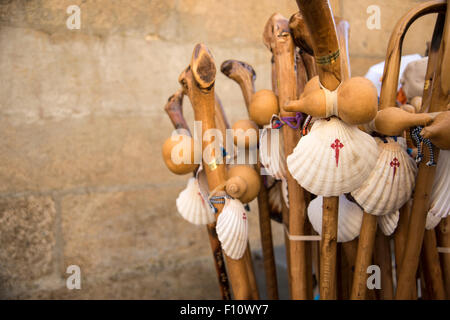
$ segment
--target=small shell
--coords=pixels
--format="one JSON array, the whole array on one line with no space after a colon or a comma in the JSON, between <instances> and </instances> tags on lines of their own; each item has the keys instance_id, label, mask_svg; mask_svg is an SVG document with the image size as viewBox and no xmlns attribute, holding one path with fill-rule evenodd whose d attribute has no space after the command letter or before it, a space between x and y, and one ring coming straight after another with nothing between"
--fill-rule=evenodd
<instances>
[{"instance_id":1,"label":"small shell","mask_svg":"<svg viewBox=\"0 0 450 320\"><path fill-rule=\"evenodd\" d=\"M223 210L219 216L217 221L216 230L219 240L226 255L233 259L240 259L244 254L247 247L248 237L248 221L245 209L242 203L236 199L230 199L226 198Z\"/></svg>"},{"instance_id":2,"label":"small shell","mask_svg":"<svg viewBox=\"0 0 450 320\"><path fill-rule=\"evenodd\" d=\"M438 162L437 166L430 199L430 208L429 212L434 215L438 217L445 218L449 215L450 211L450 150L441 150L439 155Z\"/></svg>"},{"instance_id":3,"label":"small shell","mask_svg":"<svg viewBox=\"0 0 450 320\"><path fill-rule=\"evenodd\" d=\"M426 230L429 230L433 229L439 224L442 219L441 217L433 215L430 211L427 214L426 220L426 224L425 226Z\"/></svg>"},{"instance_id":4,"label":"small shell","mask_svg":"<svg viewBox=\"0 0 450 320\"><path fill-rule=\"evenodd\" d=\"M328 121L324 119L317 120L312 127L311 132L300 140L292 154L287 157L287 164L290 172L300 185L313 194L325 196L336 196L356 190L367 179L375 165L378 157L378 149L374 138L360 130L355 126L351 126L332 116Z\"/></svg>"},{"instance_id":5,"label":"small shell","mask_svg":"<svg viewBox=\"0 0 450 320\"><path fill-rule=\"evenodd\" d=\"M188 180L187 187L181 192L176 200L177 209L180 214L184 219L193 224L200 225L204 225L212 223L215 221L215 216L211 209L204 199L200 191L199 185L197 180L193 177Z\"/></svg>"},{"instance_id":6,"label":"small shell","mask_svg":"<svg viewBox=\"0 0 450 320\"><path fill-rule=\"evenodd\" d=\"M277 129L271 129L270 125L261 130L260 140L260 147L259 152L260 156L260 160L265 169L267 173L275 178L275 179L280 180L286 177L286 165L283 142L282 134L281 130Z\"/></svg>"},{"instance_id":7,"label":"small shell","mask_svg":"<svg viewBox=\"0 0 450 320\"><path fill-rule=\"evenodd\" d=\"M375 215L382 215L391 213L397 211L411 196L415 183L415 176L417 172L417 168L416 164L399 143L395 142L392 138L388 138L388 143L383 143L382 139L376 138L379 147L380 153L375 167L366 181L357 189L351 193L354 198L361 207L368 213Z\"/></svg>"},{"instance_id":8,"label":"small shell","mask_svg":"<svg viewBox=\"0 0 450 320\"><path fill-rule=\"evenodd\" d=\"M338 223L338 242L347 242L353 240L359 235L361 227L363 215L363 211L355 203L351 202L342 194L339 198ZM308 209L308 217L315 231L321 234L322 226L322 213L323 197L320 196L310 202Z\"/></svg>"},{"instance_id":9,"label":"small shell","mask_svg":"<svg viewBox=\"0 0 450 320\"><path fill-rule=\"evenodd\" d=\"M394 232L397 227L399 219L399 211L397 211L393 213L380 216L377 218L377 222L379 227L385 236L389 236L394 233Z\"/></svg>"}]
</instances>

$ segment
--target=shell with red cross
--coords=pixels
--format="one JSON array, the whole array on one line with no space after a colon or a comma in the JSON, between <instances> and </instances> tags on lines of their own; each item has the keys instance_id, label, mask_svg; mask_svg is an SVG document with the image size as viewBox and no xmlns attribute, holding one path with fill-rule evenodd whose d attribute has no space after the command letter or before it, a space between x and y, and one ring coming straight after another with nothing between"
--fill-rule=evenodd
<instances>
[{"instance_id":1,"label":"shell with red cross","mask_svg":"<svg viewBox=\"0 0 450 320\"><path fill-rule=\"evenodd\" d=\"M369 176L376 163L378 155L377 145L373 137L361 131L355 126L349 125L335 117L327 119L320 119L315 121L309 134L301 138L292 154L287 157L288 170L301 186L313 194L325 196L336 196L353 191L359 187Z\"/></svg>"},{"instance_id":2,"label":"shell with red cross","mask_svg":"<svg viewBox=\"0 0 450 320\"><path fill-rule=\"evenodd\" d=\"M356 190L352 192L352 195L359 205L368 213L375 215L382 215L391 214L397 211L406 201L410 199L415 183L415 176L417 172L417 166L413 159L407 154L402 141L397 142L392 138L386 138L384 142L381 138L375 138L377 142L379 150L379 156L375 167L366 181ZM397 140L404 139L399 137Z\"/></svg>"}]
</instances>

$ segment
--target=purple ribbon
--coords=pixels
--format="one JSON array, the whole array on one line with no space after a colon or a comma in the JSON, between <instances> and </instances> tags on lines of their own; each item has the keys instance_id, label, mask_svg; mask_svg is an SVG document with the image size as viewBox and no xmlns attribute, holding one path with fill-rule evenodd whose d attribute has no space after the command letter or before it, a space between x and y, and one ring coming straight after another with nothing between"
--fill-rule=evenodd
<instances>
[{"instance_id":1,"label":"purple ribbon","mask_svg":"<svg viewBox=\"0 0 450 320\"><path fill-rule=\"evenodd\" d=\"M294 129L298 129L300 126L303 119L303 115L301 112L297 112L295 116L296 117L281 117L281 120L291 128Z\"/></svg>"}]
</instances>

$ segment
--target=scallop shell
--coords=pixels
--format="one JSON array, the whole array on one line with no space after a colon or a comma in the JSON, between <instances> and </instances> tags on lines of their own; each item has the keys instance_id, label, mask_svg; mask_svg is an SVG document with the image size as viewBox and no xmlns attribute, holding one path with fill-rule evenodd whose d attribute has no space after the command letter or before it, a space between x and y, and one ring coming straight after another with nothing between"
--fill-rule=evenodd
<instances>
[{"instance_id":1,"label":"scallop shell","mask_svg":"<svg viewBox=\"0 0 450 320\"><path fill-rule=\"evenodd\" d=\"M188 180L187 187L181 192L176 200L177 209L180 214L184 219L193 224L200 225L204 225L212 223L215 221L215 216L210 207L205 200L201 194L198 181L193 177Z\"/></svg>"},{"instance_id":2,"label":"scallop shell","mask_svg":"<svg viewBox=\"0 0 450 320\"><path fill-rule=\"evenodd\" d=\"M427 213L426 222L425 228L428 230L434 229L440 222L443 219L439 216L436 216L431 213L431 211L430 211Z\"/></svg>"},{"instance_id":3,"label":"scallop shell","mask_svg":"<svg viewBox=\"0 0 450 320\"><path fill-rule=\"evenodd\" d=\"M315 122L309 134L300 139L292 154L287 157L288 170L301 186L313 194L325 196L337 196L355 190L367 179L375 165L378 157L378 150L374 138L360 130L355 126L351 126L332 116L329 120L320 119Z\"/></svg>"},{"instance_id":4,"label":"scallop shell","mask_svg":"<svg viewBox=\"0 0 450 320\"><path fill-rule=\"evenodd\" d=\"M392 235L397 227L399 219L399 215L400 215L399 211L396 211L396 212L380 216L377 218L377 222L379 227L385 236L389 236Z\"/></svg>"},{"instance_id":5,"label":"scallop shell","mask_svg":"<svg viewBox=\"0 0 450 320\"><path fill-rule=\"evenodd\" d=\"M363 215L363 211L358 206L358 205L350 201L342 194L339 198L338 223L338 242L347 242L353 240L359 235L361 227ZM322 226L322 213L323 197L319 196L310 202L308 209L308 217L315 231L321 234Z\"/></svg>"},{"instance_id":6,"label":"scallop shell","mask_svg":"<svg viewBox=\"0 0 450 320\"><path fill-rule=\"evenodd\" d=\"M404 203L410 199L415 185L415 176L417 172L417 167L415 161L410 157L402 146L391 138L387 138L389 143L383 143L382 139L376 138L379 147L380 153L375 167L366 181L356 190L351 193L353 197L362 208L368 213L375 215L382 215L391 213L397 211Z\"/></svg>"},{"instance_id":7,"label":"scallop shell","mask_svg":"<svg viewBox=\"0 0 450 320\"><path fill-rule=\"evenodd\" d=\"M445 218L449 215L450 211L450 150L441 150L439 155L438 162L437 166L430 199L430 208L429 212L434 215L438 217Z\"/></svg>"},{"instance_id":8,"label":"scallop shell","mask_svg":"<svg viewBox=\"0 0 450 320\"><path fill-rule=\"evenodd\" d=\"M244 254L247 247L248 237L248 221L246 212L244 206L239 200L225 198L225 205L217 220L216 230L219 240L226 255L233 259L240 259Z\"/></svg>"},{"instance_id":9,"label":"scallop shell","mask_svg":"<svg viewBox=\"0 0 450 320\"><path fill-rule=\"evenodd\" d=\"M286 165L283 142L282 134L281 130L277 129L272 129L269 125L264 127L261 131L260 140L260 146L259 150L260 160L265 169L267 173L275 178L275 179L280 180L286 177Z\"/></svg>"}]
</instances>

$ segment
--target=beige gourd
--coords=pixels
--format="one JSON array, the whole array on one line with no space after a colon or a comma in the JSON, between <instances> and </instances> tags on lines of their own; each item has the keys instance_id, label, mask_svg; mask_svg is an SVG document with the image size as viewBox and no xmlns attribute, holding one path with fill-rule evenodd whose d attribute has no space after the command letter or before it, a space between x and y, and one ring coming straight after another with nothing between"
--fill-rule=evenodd
<instances>
[{"instance_id":1,"label":"beige gourd","mask_svg":"<svg viewBox=\"0 0 450 320\"><path fill-rule=\"evenodd\" d=\"M171 172L176 174L181 175L187 174L193 172L197 169L199 165L194 163L195 158L194 153L194 141L192 137L185 135L179 134L174 136L167 139L164 143L162 149L163 158L166 165ZM177 156L180 163L175 163L172 158L172 152L175 147L178 147L179 152ZM186 153L190 149L190 154Z\"/></svg>"},{"instance_id":2,"label":"beige gourd","mask_svg":"<svg viewBox=\"0 0 450 320\"><path fill-rule=\"evenodd\" d=\"M240 120L233 124L232 128L234 133L234 144L239 147L243 147L237 143L242 144L242 141L244 141L244 148L253 148L257 145L259 137L258 130L258 126L253 121L246 119Z\"/></svg>"},{"instance_id":3,"label":"beige gourd","mask_svg":"<svg viewBox=\"0 0 450 320\"><path fill-rule=\"evenodd\" d=\"M411 127L418 126L425 126L429 124L433 119L432 115L425 113L410 113L400 108L394 107L388 107L378 112L374 121L374 126L376 131L382 134L390 136L398 136L402 134L406 130Z\"/></svg>"},{"instance_id":4,"label":"beige gourd","mask_svg":"<svg viewBox=\"0 0 450 320\"><path fill-rule=\"evenodd\" d=\"M249 107L249 113L250 119L260 126L265 126L263 125L269 124L273 114L278 114L279 112L278 98L277 97L272 90L263 89L257 92L252 96L251 101Z\"/></svg>"},{"instance_id":5,"label":"beige gourd","mask_svg":"<svg viewBox=\"0 0 450 320\"><path fill-rule=\"evenodd\" d=\"M289 102L284 108L284 110L294 112L302 112L315 117L325 118L333 115L337 116L346 123L351 125L355 125L367 123L375 118L377 111L377 92L375 86L367 79L360 77L356 77L343 81L337 90L337 114L327 112L327 107L326 94L324 90L317 87L318 79L312 79L313 83L306 87L305 92L299 100Z\"/></svg>"},{"instance_id":6,"label":"beige gourd","mask_svg":"<svg viewBox=\"0 0 450 320\"><path fill-rule=\"evenodd\" d=\"M225 187L226 193L234 198L239 199L242 203L246 203L250 202L258 196L261 186L259 174L249 165L237 165L232 167L228 171L228 178Z\"/></svg>"},{"instance_id":7,"label":"beige gourd","mask_svg":"<svg viewBox=\"0 0 450 320\"><path fill-rule=\"evenodd\" d=\"M420 134L425 138L430 139L433 144L442 150L446 150L450 149L450 111L446 111L437 115L433 121L430 125L423 128Z\"/></svg>"}]
</instances>

